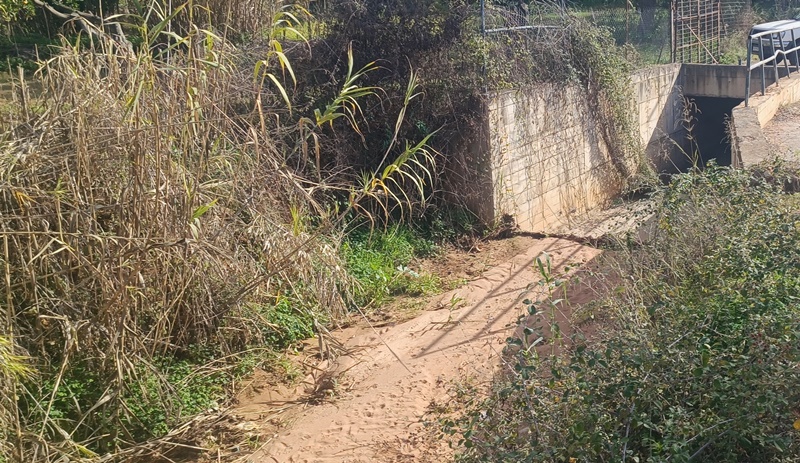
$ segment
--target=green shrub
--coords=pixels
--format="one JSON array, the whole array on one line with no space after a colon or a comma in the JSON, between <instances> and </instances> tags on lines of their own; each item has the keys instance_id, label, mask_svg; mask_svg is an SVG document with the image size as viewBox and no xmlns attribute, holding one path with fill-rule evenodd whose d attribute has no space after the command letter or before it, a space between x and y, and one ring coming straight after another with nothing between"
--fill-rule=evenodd
<instances>
[{"instance_id":1,"label":"green shrub","mask_svg":"<svg viewBox=\"0 0 800 463\"><path fill-rule=\"evenodd\" d=\"M211 369L204 371L203 362L207 358L203 357L180 360L164 358L157 361L154 369L144 367L139 369L136 380L127 388L125 403L133 413L136 419L129 421L130 431L135 438L143 440L154 437L159 437L165 434L183 421L199 413L218 407L225 398L225 386L231 379L222 371ZM165 389L171 389L171 393L167 393Z\"/></svg>"},{"instance_id":2,"label":"green shrub","mask_svg":"<svg viewBox=\"0 0 800 463\"><path fill-rule=\"evenodd\" d=\"M485 231L476 215L464 207L448 205L448 206L431 207L426 213L422 221L418 226L418 233L433 243L455 243L464 237L471 238L479 237Z\"/></svg>"},{"instance_id":3,"label":"green shrub","mask_svg":"<svg viewBox=\"0 0 800 463\"><path fill-rule=\"evenodd\" d=\"M540 323L524 327L524 339L509 339L509 358L513 368L496 383L491 399L471 410L463 420L446 423L446 431L460 434L463 447L461 461L621 461L656 462L679 461L731 462L799 461L800 433L793 427L800 402L800 291L800 215L788 206L781 191L756 175L712 166L705 172L678 176L663 194L658 229L652 243L639 248L623 248L605 262L619 270L617 289L593 312L602 323L593 339L563 339L547 334L560 332L548 316L550 303L528 304L528 312L539 315ZM542 336L544 342L534 349L529 342Z\"/></svg>"},{"instance_id":4,"label":"green shrub","mask_svg":"<svg viewBox=\"0 0 800 463\"><path fill-rule=\"evenodd\" d=\"M211 351L195 346L185 359L173 357L157 357L151 362L139 362L131 373L119 379L106 377L100 372L89 367L87 362L77 360L61 376L56 372L41 372L46 379L40 383L29 382L26 386L30 391L37 391L35 396L45 398L37 404L24 397L20 405L23 412L33 415L43 415L47 409L47 421L63 429L79 429L71 436L74 441L86 440L92 442L85 448L95 452L113 451L121 446L120 439L142 441L163 436L170 430L192 416L219 406L225 398L224 385L231 381L226 369L207 368L207 363L214 359ZM126 411L119 425L114 424L117 411L99 406L109 401L110 387L118 381L124 385L121 389L121 401ZM94 436L94 431L89 431L77 425L90 413L97 428L107 430L102 438ZM47 433L57 431L50 426Z\"/></svg>"},{"instance_id":5,"label":"green shrub","mask_svg":"<svg viewBox=\"0 0 800 463\"><path fill-rule=\"evenodd\" d=\"M314 315L304 308L299 302L286 297L281 297L275 305L267 309L266 314L267 325L263 328L265 340L268 346L277 349L284 349L303 340L314 336Z\"/></svg>"},{"instance_id":6,"label":"green shrub","mask_svg":"<svg viewBox=\"0 0 800 463\"><path fill-rule=\"evenodd\" d=\"M355 303L362 307L370 303L380 304L392 296L401 294L416 295L431 293L438 289L438 280L431 275L418 273L408 267L414 258L433 255L438 249L432 241L414 235L408 228L396 226L384 231L370 231L362 229L356 230L342 246L342 251L350 273L358 282L354 297Z\"/></svg>"}]
</instances>

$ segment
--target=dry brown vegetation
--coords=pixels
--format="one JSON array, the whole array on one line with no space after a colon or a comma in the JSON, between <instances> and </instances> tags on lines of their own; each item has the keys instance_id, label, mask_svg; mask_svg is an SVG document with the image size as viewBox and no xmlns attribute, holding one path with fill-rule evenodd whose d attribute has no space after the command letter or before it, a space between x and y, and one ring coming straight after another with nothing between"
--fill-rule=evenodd
<instances>
[{"instance_id":1,"label":"dry brown vegetation","mask_svg":"<svg viewBox=\"0 0 800 463\"><path fill-rule=\"evenodd\" d=\"M0 124L0 260L2 271L2 399L0 461L55 461L63 457L78 459L118 452L160 435L210 404L220 387L218 376L231 366L208 359L233 357L253 346L260 346L282 328L269 320L269 309L291 299L302 316L321 323L334 322L344 316L351 281L340 261L338 229L353 210L388 212L412 200L403 192L406 185L422 188L429 156L424 142L397 150L390 144L382 172L351 176L352 184L327 182L318 170L313 182L287 165L287 156L303 156L313 166L315 132L341 118L358 117L358 100L374 92L358 87L358 72L350 67L344 88L323 114L293 121L282 94L292 88L291 66L276 37L298 23L274 2L226 2L226 9L186 6L175 19L186 35L165 44L157 40L167 18L149 29L147 20L141 27L146 46L135 51L110 39L93 43L89 49L64 43L63 52L45 64L36 77L14 81L11 104L4 107ZM256 72L238 59L242 54L230 41L196 25L192 17L220 11L239 22L226 25L245 30L267 17L274 22ZM212 363L194 371L184 372L186 360ZM328 207L333 197L340 198L338 207Z\"/></svg>"},{"instance_id":2,"label":"dry brown vegetation","mask_svg":"<svg viewBox=\"0 0 800 463\"><path fill-rule=\"evenodd\" d=\"M52 451L45 442L61 441L67 454L78 443L104 449L135 438L125 430L139 427L125 403L135 376L157 356L184 352L194 345L212 345L226 355L258 342L262 330L257 305L273 303L283 290L311 301L331 318L341 315L344 306L338 289L346 281L333 246L292 226L289 206L306 211L312 202L292 174L281 167L270 127L255 113L236 117L231 109L237 98L252 98L253 88L234 88L236 70L221 42L211 44L209 35L196 34L185 57L166 66L143 55L107 48L104 53L66 52L51 62L42 76L42 97L19 102L19 112L11 113L1 151L0 222L6 278L4 289L9 333L32 356L41 372L56 372L54 383L21 390L24 405L20 426L40 437L23 450L40 456ZM58 421L48 414L63 389L62 376L78 365L108 385L91 410L81 410ZM119 435L96 435L104 420L118 425Z\"/></svg>"}]
</instances>

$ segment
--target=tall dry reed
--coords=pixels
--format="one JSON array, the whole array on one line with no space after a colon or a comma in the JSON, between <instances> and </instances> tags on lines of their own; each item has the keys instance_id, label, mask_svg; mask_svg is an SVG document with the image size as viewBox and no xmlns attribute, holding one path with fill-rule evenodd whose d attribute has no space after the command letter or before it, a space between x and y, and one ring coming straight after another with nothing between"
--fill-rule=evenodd
<instances>
[{"instance_id":1,"label":"tall dry reed","mask_svg":"<svg viewBox=\"0 0 800 463\"><path fill-rule=\"evenodd\" d=\"M76 458L117 451L136 443L134 430L142 422L124 398L136 395L137 377L144 369L155 373L166 409L173 401L170 386L153 361L163 355L181 355L197 345L209 345L225 355L259 343L268 324L252 307L274 303L281 294L292 293L317 310L320 318L335 319L345 311L341 294L348 280L338 260L336 242L298 228L292 213L317 209L303 182L286 168L275 142L269 104L255 105L261 90L234 64L235 48L208 32L194 27L168 62L153 58L153 54L118 48L114 42L96 43L92 52L64 45L64 51L45 65L36 78L41 94L31 94L24 81L16 82L13 105L5 110L0 124L0 259L4 333L18 354L26 354L40 373L40 381L14 382L17 391L3 390L8 439L17 443L5 453L25 461L54 461L60 457ZM71 413L54 415L54 404L74 394L64 378L85 372L103 385L91 403L76 403Z\"/></svg>"}]
</instances>

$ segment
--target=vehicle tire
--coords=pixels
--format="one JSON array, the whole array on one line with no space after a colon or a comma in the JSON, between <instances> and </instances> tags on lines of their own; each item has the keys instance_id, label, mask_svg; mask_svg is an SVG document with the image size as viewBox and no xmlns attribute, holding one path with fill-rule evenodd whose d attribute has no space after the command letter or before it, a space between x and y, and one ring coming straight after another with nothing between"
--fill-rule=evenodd
<instances>
[{"instance_id":1,"label":"vehicle tire","mask_svg":"<svg viewBox=\"0 0 800 463\"><path fill-rule=\"evenodd\" d=\"M800 49L796 54L794 53L790 53L789 56L789 63L793 66L797 66L798 64L798 55L800 55ZM793 48L796 47L800 46L800 38L796 39L795 43L793 47Z\"/></svg>"},{"instance_id":2,"label":"vehicle tire","mask_svg":"<svg viewBox=\"0 0 800 463\"><path fill-rule=\"evenodd\" d=\"M764 46L763 49L763 55L761 58L762 60L767 58L773 55L774 51L773 46L769 45L770 46ZM775 63L779 64L782 63L783 59L783 55L779 55L776 59ZM773 64L768 62L767 66L771 66Z\"/></svg>"}]
</instances>

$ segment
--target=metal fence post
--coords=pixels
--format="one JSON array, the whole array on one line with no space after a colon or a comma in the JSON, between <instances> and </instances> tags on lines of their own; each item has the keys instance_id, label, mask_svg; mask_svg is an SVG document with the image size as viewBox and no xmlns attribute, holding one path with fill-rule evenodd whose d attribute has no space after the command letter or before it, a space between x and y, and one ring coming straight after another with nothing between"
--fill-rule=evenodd
<instances>
[{"instance_id":1,"label":"metal fence post","mask_svg":"<svg viewBox=\"0 0 800 463\"><path fill-rule=\"evenodd\" d=\"M777 58L777 54L773 37L773 34L770 34L770 40L772 43L773 56L774 58L772 62L773 66L774 78L774 82L776 86L779 86L779 78ZM778 37L778 40L780 40L780 33L777 33Z\"/></svg>"},{"instance_id":2,"label":"metal fence post","mask_svg":"<svg viewBox=\"0 0 800 463\"><path fill-rule=\"evenodd\" d=\"M751 72L752 50L752 38L748 37L747 42L747 48L748 52L747 57L747 65L746 86L745 103L745 107L749 107L749 99L751 83Z\"/></svg>"},{"instance_id":3,"label":"metal fence post","mask_svg":"<svg viewBox=\"0 0 800 463\"><path fill-rule=\"evenodd\" d=\"M796 70L800 70L800 56L798 56L798 50L796 50L792 53L794 53L795 61L794 65L796 69ZM791 44L790 48L796 48L797 44L795 34L795 30L791 28Z\"/></svg>"},{"instance_id":4,"label":"metal fence post","mask_svg":"<svg viewBox=\"0 0 800 463\"><path fill-rule=\"evenodd\" d=\"M789 63L789 55L785 53L787 49L783 43L782 34L778 34L779 36L780 44L780 48L783 53L782 54L784 62L784 65L787 75L788 78L791 78L790 74Z\"/></svg>"}]
</instances>

